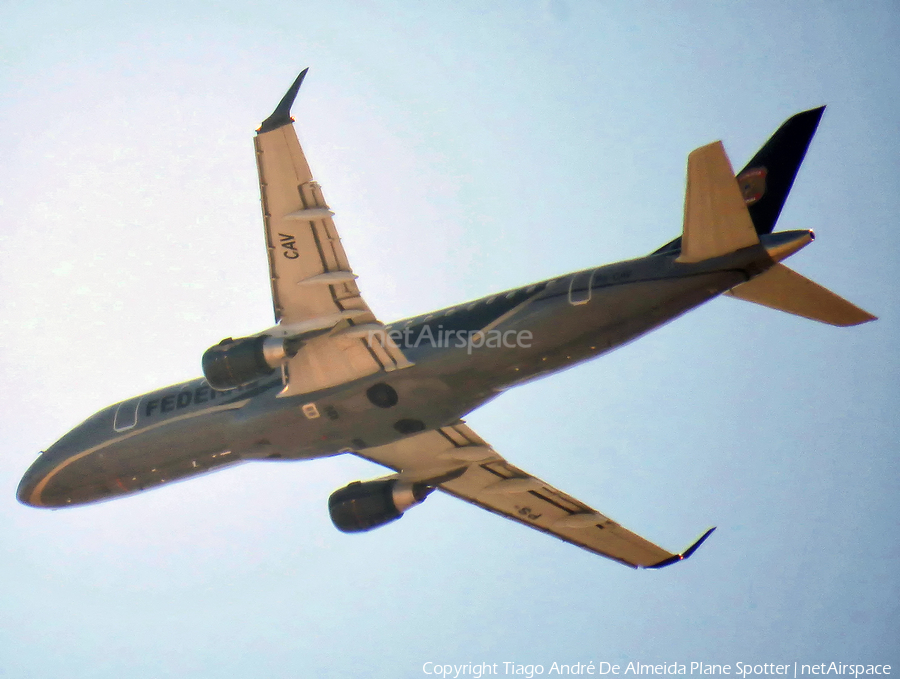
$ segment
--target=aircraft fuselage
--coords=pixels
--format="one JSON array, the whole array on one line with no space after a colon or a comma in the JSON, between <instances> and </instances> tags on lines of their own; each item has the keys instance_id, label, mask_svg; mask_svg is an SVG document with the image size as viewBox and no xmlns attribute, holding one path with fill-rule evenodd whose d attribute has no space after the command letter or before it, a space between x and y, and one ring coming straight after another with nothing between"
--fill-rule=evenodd
<instances>
[{"instance_id":1,"label":"aircraft fuselage","mask_svg":"<svg viewBox=\"0 0 900 679\"><path fill-rule=\"evenodd\" d=\"M108 500L249 460L300 460L354 451L365 457L365 448L384 444L417 432L450 424L508 388L601 355L669 321L768 268L773 263L766 249L790 234L770 234L759 245L695 264L675 262L678 253L662 253L578 272L391 324L385 328L414 366L375 375L305 395L278 398L283 383L278 373L242 388L217 393L201 378L157 390L103 409L62 437L36 460L19 485L18 498L28 505L56 508ZM369 395L370 387L385 384L396 393L396 405L380 406Z\"/></svg>"}]
</instances>

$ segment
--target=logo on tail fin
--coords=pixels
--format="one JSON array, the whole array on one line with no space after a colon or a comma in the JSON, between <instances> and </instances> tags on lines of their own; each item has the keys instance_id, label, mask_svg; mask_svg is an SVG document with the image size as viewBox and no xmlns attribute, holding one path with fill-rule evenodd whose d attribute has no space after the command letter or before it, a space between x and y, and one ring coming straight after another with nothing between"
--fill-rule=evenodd
<instances>
[{"instance_id":1,"label":"logo on tail fin","mask_svg":"<svg viewBox=\"0 0 900 679\"><path fill-rule=\"evenodd\" d=\"M749 206L754 204L765 194L767 170L765 167L757 167L745 171L736 178L746 205Z\"/></svg>"}]
</instances>

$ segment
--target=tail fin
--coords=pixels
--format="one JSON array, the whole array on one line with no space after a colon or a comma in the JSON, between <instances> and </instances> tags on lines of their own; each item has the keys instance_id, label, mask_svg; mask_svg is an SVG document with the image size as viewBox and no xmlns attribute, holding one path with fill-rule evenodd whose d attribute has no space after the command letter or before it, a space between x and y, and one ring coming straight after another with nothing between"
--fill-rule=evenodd
<instances>
[{"instance_id":1,"label":"tail fin","mask_svg":"<svg viewBox=\"0 0 900 679\"><path fill-rule=\"evenodd\" d=\"M823 106L796 114L783 124L740 172L737 177L757 233L762 234L772 233L774 228L825 108Z\"/></svg>"},{"instance_id":2,"label":"tail fin","mask_svg":"<svg viewBox=\"0 0 900 679\"><path fill-rule=\"evenodd\" d=\"M726 293L737 298L810 319L837 326L851 326L875 320L877 318L841 297L795 272L781 263L777 263L771 268L747 282L737 286Z\"/></svg>"},{"instance_id":3,"label":"tail fin","mask_svg":"<svg viewBox=\"0 0 900 679\"><path fill-rule=\"evenodd\" d=\"M683 236L653 253L679 253L678 262L692 263L727 254L743 248L762 243L775 263L765 271L726 293L734 297L810 319L837 326L851 326L875 320L874 316L779 263L813 240L812 232L785 232L771 235L824 110L820 107L797 114L785 122L736 177L720 141L697 149L689 155Z\"/></svg>"},{"instance_id":4,"label":"tail fin","mask_svg":"<svg viewBox=\"0 0 900 679\"><path fill-rule=\"evenodd\" d=\"M773 231L802 162L825 108L824 106L796 114L783 123L766 143L737 175L739 190L748 209L753 227L757 234L767 234ZM682 247L682 237L678 237L657 250L653 254L678 252Z\"/></svg>"}]
</instances>

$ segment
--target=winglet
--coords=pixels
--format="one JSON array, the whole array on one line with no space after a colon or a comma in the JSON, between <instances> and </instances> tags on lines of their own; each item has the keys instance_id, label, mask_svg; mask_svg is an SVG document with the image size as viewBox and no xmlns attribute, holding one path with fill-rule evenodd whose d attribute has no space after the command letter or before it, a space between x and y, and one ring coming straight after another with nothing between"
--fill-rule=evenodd
<instances>
[{"instance_id":1,"label":"winglet","mask_svg":"<svg viewBox=\"0 0 900 679\"><path fill-rule=\"evenodd\" d=\"M694 543L686 550L683 553L674 555L656 564L644 567L647 569L659 569L689 558L717 528L713 527L708 530Z\"/></svg>"},{"instance_id":2,"label":"winglet","mask_svg":"<svg viewBox=\"0 0 900 679\"><path fill-rule=\"evenodd\" d=\"M301 85L308 71L306 67L297 77L274 111L261 125L256 132L259 134L271 131L283 126L291 124L294 120L290 115L291 108Z\"/></svg>"}]
</instances>

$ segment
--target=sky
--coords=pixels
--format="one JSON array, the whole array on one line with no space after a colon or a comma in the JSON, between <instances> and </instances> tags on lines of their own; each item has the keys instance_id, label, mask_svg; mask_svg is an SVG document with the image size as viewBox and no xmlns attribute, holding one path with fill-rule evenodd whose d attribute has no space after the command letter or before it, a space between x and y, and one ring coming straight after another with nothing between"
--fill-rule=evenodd
<instances>
[{"instance_id":1,"label":"sky","mask_svg":"<svg viewBox=\"0 0 900 679\"><path fill-rule=\"evenodd\" d=\"M729 663L743 663L900 665L900 482L898 408L900 201L900 9L895 2L582 2L551 0L480 2L48 2L0 3L0 396L0 677L419 677L433 664L499 663L551 668L552 663ZM860 328L838 329L730 299L717 299L611 355L507 392L466 421L508 459L667 549L682 550L712 524L719 529L689 561L661 571L634 571L437 493L392 525L361 535L340 534L328 520L327 496L350 481L379 476L378 466L347 456L300 463L253 463L118 501L56 512L18 505L15 486L38 453L92 413L121 399L198 376L201 353L223 337L252 334L272 323L252 136L301 69L311 67L293 111L308 161L328 200L365 299L382 321L391 321L567 272L646 254L681 233L686 154L719 138L739 168L790 114L829 105L779 222L780 230L814 228L818 238L789 265L881 318Z\"/></svg>"}]
</instances>

